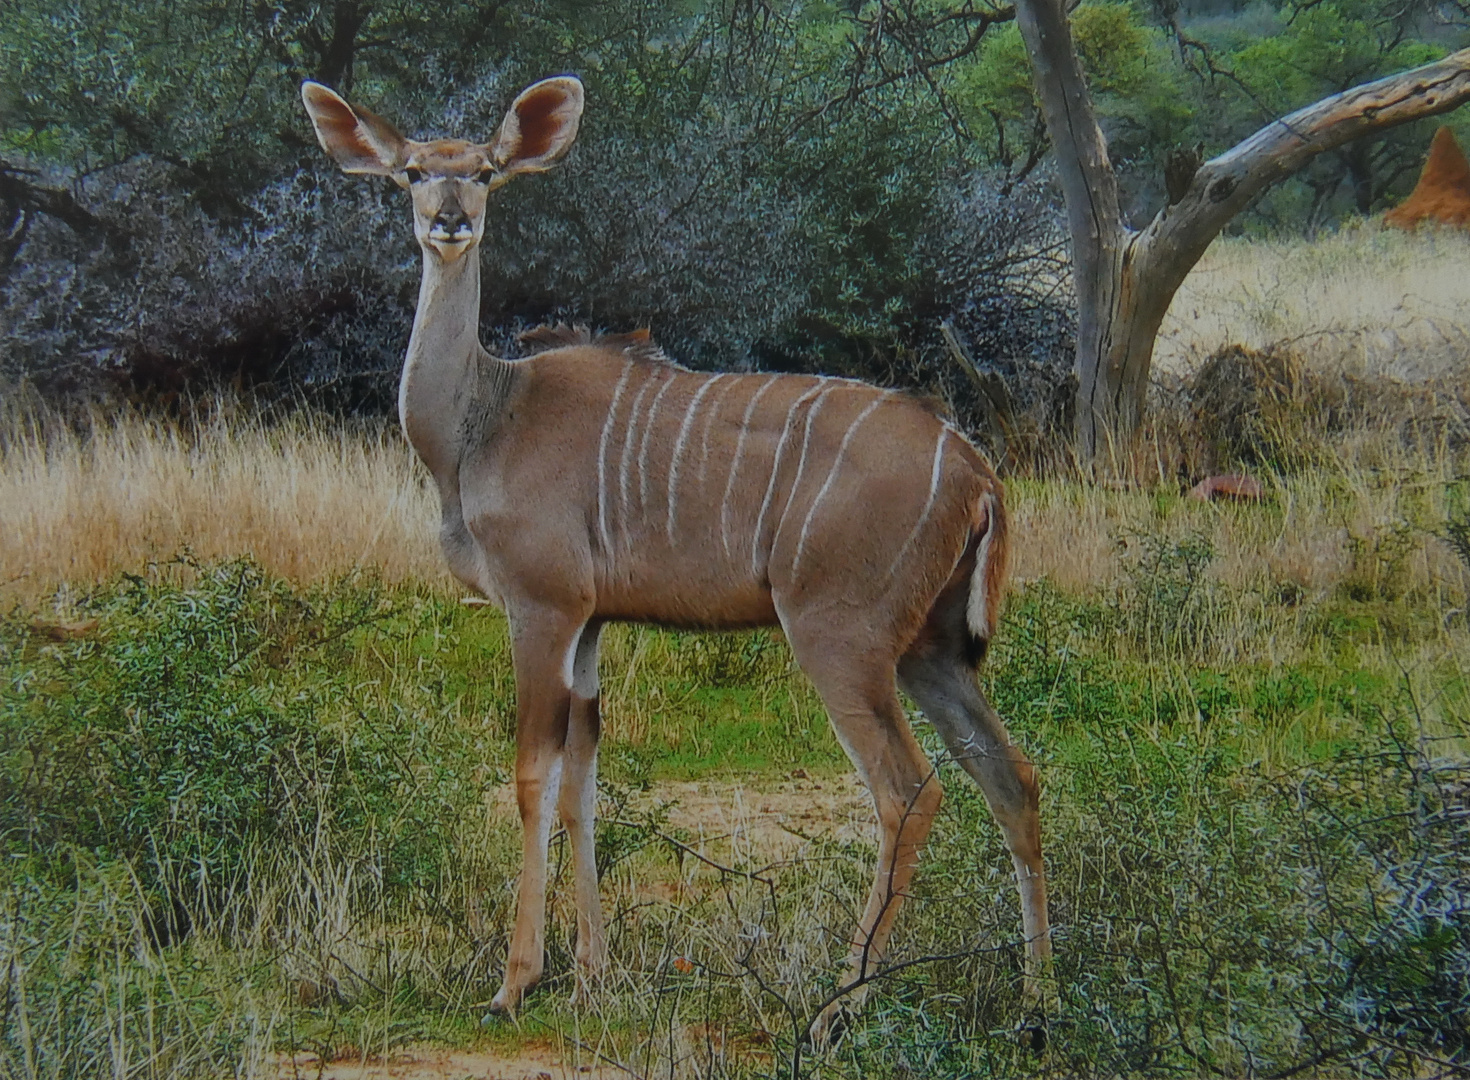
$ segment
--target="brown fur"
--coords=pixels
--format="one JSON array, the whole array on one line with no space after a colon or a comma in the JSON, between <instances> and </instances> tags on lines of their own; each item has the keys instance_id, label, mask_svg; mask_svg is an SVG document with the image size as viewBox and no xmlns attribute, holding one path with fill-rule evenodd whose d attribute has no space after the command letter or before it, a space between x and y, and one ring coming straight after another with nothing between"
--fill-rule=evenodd
<instances>
[{"instance_id":1,"label":"brown fur","mask_svg":"<svg viewBox=\"0 0 1470 1080\"><path fill-rule=\"evenodd\" d=\"M896 689L900 679L983 790L1014 854L1033 979L1050 954L1034 774L980 690L970 657L993 634L1004 582L1008 536L1001 485L979 452L925 401L853 381L809 376L693 372L666 361L648 333L593 335L584 327L540 327L521 336L530 355L512 362L489 356L477 341L480 249L493 158L501 175L540 170L565 151L580 116L581 85L565 77L537 84L517 98L492 148L448 140L418 144L381 131L366 137L349 105L312 83L302 93L325 149L354 170L392 175L411 190L425 273L399 397L403 428L441 493L443 548L454 575L504 606L512 636L517 698L517 798L523 826L523 866L505 980L491 1008L512 1011L543 972L549 832L554 811L571 835L578 921L577 964L583 982L604 967L607 952L591 842L597 737L597 644L601 625L613 619L723 628L778 624L827 707L835 730L872 794L881 829L878 861L867 905L852 937L846 978L854 999L883 952L942 796L935 771L910 729Z\"/></svg>"}]
</instances>

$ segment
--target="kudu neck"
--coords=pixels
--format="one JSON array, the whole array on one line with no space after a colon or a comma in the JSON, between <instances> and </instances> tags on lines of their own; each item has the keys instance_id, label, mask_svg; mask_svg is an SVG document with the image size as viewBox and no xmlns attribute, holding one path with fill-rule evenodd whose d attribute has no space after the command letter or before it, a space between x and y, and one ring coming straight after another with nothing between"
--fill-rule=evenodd
<instances>
[{"instance_id":1,"label":"kudu neck","mask_svg":"<svg viewBox=\"0 0 1470 1080\"><path fill-rule=\"evenodd\" d=\"M456 470L460 458L467 411L482 395L476 393L484 367L505 363L485 355L478 336L480 297L480 261L478 248L449 263L425 251L419 298L400 387L399 402L400 421L406 437L437 478Z\"/></svg>"}]
</instances>

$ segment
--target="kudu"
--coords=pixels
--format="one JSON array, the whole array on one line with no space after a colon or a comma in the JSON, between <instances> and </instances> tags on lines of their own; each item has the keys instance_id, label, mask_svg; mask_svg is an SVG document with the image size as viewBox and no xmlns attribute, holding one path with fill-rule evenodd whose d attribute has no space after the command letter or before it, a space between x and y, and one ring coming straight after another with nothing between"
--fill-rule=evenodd
<instances>
[{"instance_id":1,"label":"kudu","mask_svg":"<svg viewBox=\"0 0 1470 1080\"><path fill-rule=\"evenodd\" d=\"M579 992L607 960L593 843L600 627L611 621L640 621L687 628L726 629L778 624L827 707L835 732L873 797L882 832L875 881L852 941L846 980L857 998L877 968L942 796L935 772L909 728L895 687L908 692L986 796L1015 862L1032 976L1050 953L1035 774L980 690L975 670L995 627L1007 558L1001 485L976 449L928 405L912 397L844 379L789 375L695 373L669 362L644 334L596 338L584 333L545 329L529 336L540 351L517 361L493 357L479 343L480 257L488 193L517 174L546 170L567 152L578 130L584 90L574 77L541 80L519 94L491 142L407 140L384 120L311 81L302 96L322 147L347 173L387 176L411 193L424 273L398 398L402 430L431 473L441 498L441 543L455 577L502 605L511 631L517 698L516 791L525 836L516 921L495 1010L513 1010L542 973L548 845L553 818L558 813L572 844ZM813 1026L824 1032L836 1005Z\"/></svg>"}]
</instances>

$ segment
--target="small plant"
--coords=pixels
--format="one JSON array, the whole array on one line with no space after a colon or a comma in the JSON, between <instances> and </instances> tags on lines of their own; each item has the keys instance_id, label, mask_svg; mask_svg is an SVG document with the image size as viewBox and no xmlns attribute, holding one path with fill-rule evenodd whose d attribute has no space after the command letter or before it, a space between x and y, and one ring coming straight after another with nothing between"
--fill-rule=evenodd
<instances>
[{"instance_id":1,"label":"small plant","mask_svg":"<svg viewBox=\"0 0 1470 1080\"><path fill-rule=\"evenodd\" d=\"M1470 497L1463 482L1457 482L1450 485L1446 494L1449 505L1447 515L1441 530L1441 535L1459 558L1464 569L1470 573Z\"/></svg>"},{"instance_id":2,"label":"small plant","mask_svg":"<svg viewBox=\"0 0 1470 1080\"><path fill-rule=\"evenodd\" d=\"M1400 599L1408 588L1408 572L1410 560L1420 547L1419 530L1407 520L1399 519L1383 525L1372 526L1364 533L1350 531L1347 540L1350 568L1339 587L1347 599L1358 602L1392 601Z\"/></svg>"},{"instance_id":3,"label":"small plant","mask_svg":"<svg viewBox=\"0 0 1470 1080\"><path fill-rule=\"evenodd\" d=\"M1117 537L1126 582L1118 606L1125 634L1137 645L1151 654L1197 650L1205 645L1211 628L1211 589L1206 574L1216 555L1212 540L1198 532L1177 539L1159 533L1129 532Z\"/></svg>"}]
</instances>

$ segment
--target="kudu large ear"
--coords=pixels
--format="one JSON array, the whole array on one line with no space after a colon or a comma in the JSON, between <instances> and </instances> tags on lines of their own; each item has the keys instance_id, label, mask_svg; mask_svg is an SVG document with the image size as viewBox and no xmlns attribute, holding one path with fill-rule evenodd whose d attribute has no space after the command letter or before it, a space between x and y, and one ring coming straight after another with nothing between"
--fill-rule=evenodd
<instances>
[{"instance_id":1,"label":"kudu large ear","mask_svg":"<svg viewBox=\"0 0 1470 1080\"><path fill-rule=\"evenodd\" d=\"M569 150L577 134L584 101L584 92L580 80L571 76L559 76L540 81L527 88L516 98L492 141L487 148L501 176L506 179L518 173L543 171L550 168Z\"/></svg>"},{"instance_id":2,"label":"kudu large ear","mask_svg":"<svg viewBox=\"0 0 1470 1080\"><path fill-rule=\"evenodd\" d=\"M312 81L305 81L301 88L302 99L323 150L347 173L391 176L400 171L406 158L406 140L391 124L365 109L352 106L325 85Z\"/></svg>"}]
</instances>

